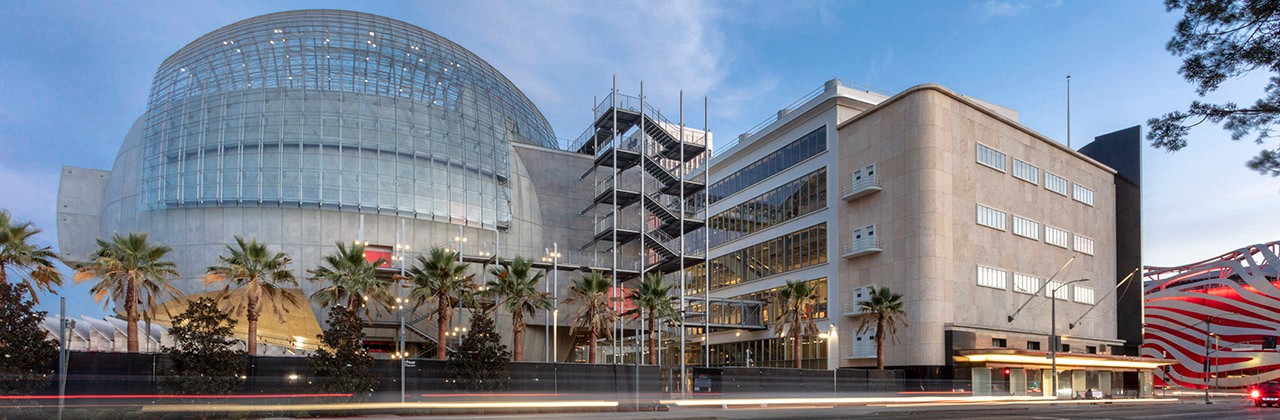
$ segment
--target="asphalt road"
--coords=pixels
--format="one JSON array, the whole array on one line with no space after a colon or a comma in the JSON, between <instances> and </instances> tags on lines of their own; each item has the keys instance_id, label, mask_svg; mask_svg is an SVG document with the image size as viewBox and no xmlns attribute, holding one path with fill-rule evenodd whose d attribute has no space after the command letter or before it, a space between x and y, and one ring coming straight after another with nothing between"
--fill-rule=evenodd
<instances>
[{"instance_id":1,"label":"asphalt road","mask_svg":"<svg viewBox=\"0 0 1280 420\"><path fill-rule=\"evenodd\" d=\"M689 408L673 407L669 412L651 413L571 413L547 415L509 415L472 417L482 419L559 420L582 419L621 419L630 420L653 419L711 420L728 419L841 419L859 417L890 420L897 419L994 419L1005 418L1054 420L1079 419L1280 419L1280 408L1258 408L1239 400L1234 400L1208 405L1191 401L1174 403L1073 405L1010 405L992 406L977 404L961 406L915 407L838 406L832 407L787 407L721 408Z\"/></svg>"}]
</instances>

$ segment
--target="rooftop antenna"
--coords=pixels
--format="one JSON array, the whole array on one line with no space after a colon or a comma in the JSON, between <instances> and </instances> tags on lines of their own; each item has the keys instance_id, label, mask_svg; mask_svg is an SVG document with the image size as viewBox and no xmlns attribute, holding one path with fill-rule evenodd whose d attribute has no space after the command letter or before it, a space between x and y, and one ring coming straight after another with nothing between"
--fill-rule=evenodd
<instances>
[{"instance_id":1,"label":"rooftop antenna","mask_svg":"<svg viewBox=\"0 0 1280 420\"><path fill-rule=\"evenodd\" d=\"M1071 76L1068 74L1066 77L1067 92L1066 103L1067 108L1066 113L1066 133L1067 145L1070 150L1071 146L1070 105L1070 86Z\"/></svg>"}]
</instances>

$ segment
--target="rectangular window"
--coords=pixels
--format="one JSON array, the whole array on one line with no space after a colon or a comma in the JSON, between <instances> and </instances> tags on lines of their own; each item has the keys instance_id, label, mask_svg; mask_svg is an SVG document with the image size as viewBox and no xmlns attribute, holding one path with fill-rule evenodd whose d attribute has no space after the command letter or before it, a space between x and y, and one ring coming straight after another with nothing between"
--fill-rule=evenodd
<instances>
[{"instance_id":1,"label":"rectangular window","mask_svg":"<svg viewBox=\"0 0 1280 420\"><path fill-rule=\"evenodd\" d=\"M1068 191L1071 183L1066 179L1047 171L1045 173L1045 182L1044 184L1045 188L1064 196L1068 196Z\"/></svg>"},{"instance_id":2,"label":"rectangular window","mask_svg":"<svg viewBox=\"0 0 1280 420\"><path fill-rule=\"evenodd\" d=\"M1038 240L1040 235L1040 224L1037 222L1017 216L1013 216L1013 234L1032 239Z\"/></svg>"},{"instance_id":3,"label":"rectangular window","mask_svg":"<svg viewBox=\"0 0 1280 420\"><path fill-rule=\"evenodd\" d=\"M992 347L999 348L1003 348L1007 347L1007 339L1003 338L992 338Z\"/></svg>"},{"instance_id":4,"label":"rectangular window","mask_svg":"<svg viewBox=\"0 0 1280 420\"><path fill-rule=\"evenodd\" d=\"M1040 289L1041 279L1033 276L1018 273L1014 273L1014 291L1019 293L1030 294L1035 294Z\"/></svg>"},{"instance_id":5,"label":"rectangular window","mask_svg":"<svg viewBox=\"0 0 1280 420\"><path fill-rule=\"evenodd\" d=\"M1012 174L1016 177L1025 181L1038 185L1039 183L1039 168L1021 160L1015 158L1013 161L1013 170Z\"/></svg>"},{"instance_id":6,"label":"rectangular window","mask_svg":"<svg viewBox=\"0 0 1280 420\"><path fill-rule=\"evenodd\" d=\"M808 214L826 207L826 168L823 167L780 186L729 208L712 216L709 221L711 230L710 246L715 247Z\"/></svg>"},{"instance_id":7,"label":"rectangular window","mask_svg":"<svg viewBox=\"0 0 1280 420\"><path fill-rule=\"evenodd\" d=\"M1007 213L996 209L985 206L979 204L977 207L977 223L981 225L1000 230L1006 230L1007 222Z\"/></svg>"},{"instance_id":8,"label":"rectangular window","mask_svg":"<svg viewBox=\"0 0 1280 420\"><path fill-rule=\"evenodd\" d=\"M1062 300L1067 300L1070 291L1069 288L1063 287L1061 282L1055 281L1049 281L1045 287L1045 296L1048 297L1052 295L1055 299Z\"/></svg>"},{"instance_id":9,"label":"rectangular window","mask_svg":"<svg viewBox=\"0 0 1280 420\"><path fill-rule=\"evenodd\" d=\"M1006 172L1006 155L1002 152L982 144L978 142L977 147L977 162L1002 172Z\"/></svg>"},{"instance_id":10,"label":"rectangular window","mask_svg":"<svg viewBox=\"0 0 1280 420\"><path fill-rule=\"evenodd\" d=\"M1070 351L1070 345L1068 344L1063 343L1062 345L1061 343L1061 352L1069 353Z\"/></svg>"},{"instance_id":11,"label":"rectangular window","mask_svg":"<svg viewBox=\"0 0 1280 420\"><path fill-rule=\"evenodd\" d=\"M1073 184L1073 199L1075 200L1091 206L1094 204L1094 191L1078 184Z\"/></svg>"},{"instance_id":12,"label":"rectangular window","mask_svg":"<svg viewBox=\"0 0 1280 420\"><path fill-rule=\"evenodd\" d=\"M815 155L826 151L826 126L815 130L750 164L742 169L715 182L708 189L710 203L714 203L738 192Z\"/></svg>"},{"instance_id":13,"label":"rectangular window","mask_svg":"<svg viewBox=\"0 0 1280 420\"><path fill-rule=\"evenodd\" d=\"M1093 354L1097 354L1097 347L1095 346L1086 346L1086 353Z\"/></svg>"},{"instance_id":14,"label":"rectangular window","mask_svg":"<svg viewBox=\"0 0 1280 420\"><path fill-rule=\"evenodd\" d=\"M1040 350L1041 348L1041 343L1037 341L1028 341L1027 344L1027 349L1030 350Z\"/></svg>"},{"instance_id":15,"label":"rectangular window","mask_svg":"<svg viewBox=\"0 0 1280 420\"><path fill-rule=\"evenodd\" d=\"M1073 296L1073 300L1078 303L1093 305L1095 302L1095 296L1094 291L1092 288L1080 286L1074 286Z\"/></svg>"},{"instance_id":16,"label":"rectangular window","mask_svg":"<svg viewBox=\"0 0 1280 420\"><path fill-rule=\"evenodd\" d=\"M981 266L977 266L977 285L1004 290L1007 286L1007 281L1008 271Z\"/></svg>"},{"instance_id":17,"label":"rectangular window","mask_svg":"<svg viewBox=\"0 0 1280 420\"><path fill-rule=\"evenodd\" d=\"M1045 242L1057 246L1070 249L1070 235L1067 231L1046 225L1045 228Z\"/></svg>"},{"instance_id":18,"label":"rectangular window","mask_svg":"<svg viewBox=\"0 0 1280 420\"><path fill-rule=\"evenodd\" d=\"M1079 235L1075 235L1074 248L1075 251L1090 255L1094 255L1094 240Z\"/></svg>"}]
</instances>

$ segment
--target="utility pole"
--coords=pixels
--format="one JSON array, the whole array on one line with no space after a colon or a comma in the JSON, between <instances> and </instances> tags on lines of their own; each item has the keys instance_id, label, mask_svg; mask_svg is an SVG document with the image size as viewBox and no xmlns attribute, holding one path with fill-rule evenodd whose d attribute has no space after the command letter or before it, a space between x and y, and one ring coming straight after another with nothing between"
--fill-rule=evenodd
<instances>
[{"instance_id":1,"label":"utility pole","mask_svg":"<svg viewBox=\"0 0 1280 420\"><path fill-rule=\"evenodd\" d=\"M67 333L68 321L66 317L66 301L65 297L60 297L60 320L59 339L61 343L61 347L59 353L59 400L58 419L62 418L65 401L65 393L67 370L68 353L67 348L68 335Z\"/></svg>"}]
</instances>

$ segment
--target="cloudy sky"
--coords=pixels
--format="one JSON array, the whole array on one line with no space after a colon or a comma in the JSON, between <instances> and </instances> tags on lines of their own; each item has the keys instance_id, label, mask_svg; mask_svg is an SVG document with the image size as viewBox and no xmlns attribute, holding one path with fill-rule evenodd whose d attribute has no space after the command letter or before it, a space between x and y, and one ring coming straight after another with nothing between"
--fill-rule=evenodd
<instances>
[{"instance_id":1,"label":"cloudy sky","mask_svg":"<svg viewBox=\"0 0 1280 420\"><path fill-rule=\"evenodd\" d=\"M0 56L0 206L46 230L37 240L56 247L55 204L59 169L65 165L108 169L130 124L144 112L153 71L163 59L200 35L235 21L270 12L304 8L354 9L398 18L440 34L468 48L503 72L539 106L561 138L573 138L589 123L593 97L605 95L615 74L621 89L634 93L644 80L647 93L666 113L677 113L679 91L685 91L687 119L702 124L702 97L710 97L710 128L722 139L731 139L834 76L893 92L921 83L939 83L956 91L1018 110L1025 126L1066 142L1065 75L1072 75L1072 146L1078 148L1093 136L1131 126L1190 102L1196 95L1176 72L1179 61L1163 50L1178 16L1166 12L1159 2L1025 1L655 2L554 1L514 2L475 0L356 3L217 1L199 5L186 2L7 2L0 6L0 36L7 41ZM1175 154L1148 149L1144 153L1144 257L1148 265L1176 265L1213 256L1242 246L1280 239L1280 226L1263 217L1280 205L1280 179L1254 174L1242 165L1263 146L1233 141L1217 127L1204 126L1193 131L1191 146ZM1260 93L1266 74L1256 74L1231 82L1208 99L1250 101ZM64 291L82 314L101 314L101 310L87 305L83 285ZM44 309L54 309L56 299L45 299Z\"/></svg>"}]
</instances>

